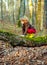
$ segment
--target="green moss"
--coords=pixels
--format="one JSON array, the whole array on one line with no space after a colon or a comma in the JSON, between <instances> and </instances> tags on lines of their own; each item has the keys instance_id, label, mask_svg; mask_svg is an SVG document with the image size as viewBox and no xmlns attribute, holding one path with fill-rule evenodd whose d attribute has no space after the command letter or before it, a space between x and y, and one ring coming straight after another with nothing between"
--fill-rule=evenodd
<instances>
[{"instance_id":1,"label":"green moss","mask_svg":"<svg viewBox=\"0 0 47 65\"><path fill-rule=\"evenodd\" d=\"M43 36L41 37L37 37L29 38L25 38L27 41L30 40L31 44L29 42L30 47L32 45L33 46L37 46L46 45L47 43L47 36Z\"/></svg>"}]
</instances>

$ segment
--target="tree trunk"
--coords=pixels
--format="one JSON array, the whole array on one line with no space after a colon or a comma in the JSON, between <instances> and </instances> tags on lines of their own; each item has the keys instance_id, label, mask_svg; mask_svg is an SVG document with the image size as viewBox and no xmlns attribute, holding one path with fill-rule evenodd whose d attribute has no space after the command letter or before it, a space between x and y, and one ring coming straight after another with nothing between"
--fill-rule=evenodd
<instances>
[{"instance_id":1,"label":"tree trunk","mask_svg":"<svg viewBox=\"0 0 47 65\"><path fill-rule=\"evenodd\" d=\"M41 24L41 0L38 0L38 4L36 14L36 26L38 33L40 30L41 25L40 27Z\"/></svg>"},{"instance_id":2,"label":"tree trunk","mask_svg":"<svg viewBox=\"0 0 47 65\"><path fill-rule=\"evenodd\" d=\"M15 24L14 12L13 10L13 23Z\"/></svg>"},{"instance_id":3,"label":"tree trunk","mask_svg":"<svg viewBox=\"0 0 47 65\"><path fill-rule=\"evenodd\" d=\"M44 30L43 23L44 25L44 0L41 0L41 30Z\"/></svg>"},{"instance_id":4,"label":"tree trunk","mask_svg":"<svg viewBox=\"0 0 47 65\"><path fill-rule=\"evenodd\" d=\"M44 17L45 19L44 20L45 24L44 22L45 26L46 32L47 35L47 0L44 0L44 12L45 10L44 14L45 12Z\"/></svg>"},{"instance_id":5,"label":"tree trunk","mask_svg":"<svg viewBox=\"0 0 47 65\"><path fill-rule=\"evenodd\" d=\"M45 18L46 30L47 28L47 0L43 1L45 2L45 7L44 5L45 11Z\"/></svg>"},{"instance_id":6,"label":"tree trunk","mask_svg":"<svg viewBox=\"0 0 47 65\"><path fill-rule=\"evenodd\" d=\"M1 0L1 18L3 21L3 0Z\"/></svg>"}]
</instances>

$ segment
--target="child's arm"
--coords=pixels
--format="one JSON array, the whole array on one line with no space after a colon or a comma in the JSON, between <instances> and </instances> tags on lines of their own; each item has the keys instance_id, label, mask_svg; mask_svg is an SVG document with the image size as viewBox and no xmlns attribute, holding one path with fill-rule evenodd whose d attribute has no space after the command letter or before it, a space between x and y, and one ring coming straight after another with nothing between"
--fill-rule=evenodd
<instances>
[{"instance_id":1,"label":"child's arm","mask_svg":"<svg viewBox=\"0 0 47 65\"><path fill-rule=\"evenodd\" d=\"M24 35L28 34L27 33L27 30L29 26L30 25L26 24L25 29Z\"/></svg>"}]
</instances>

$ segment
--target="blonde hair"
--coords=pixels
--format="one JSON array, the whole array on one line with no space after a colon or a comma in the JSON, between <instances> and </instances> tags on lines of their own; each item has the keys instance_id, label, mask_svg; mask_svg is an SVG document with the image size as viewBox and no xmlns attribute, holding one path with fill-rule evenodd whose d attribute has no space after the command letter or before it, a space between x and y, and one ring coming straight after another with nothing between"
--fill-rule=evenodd
<instances>
[{"instance_id":1,"label":"blonde hair","mask_svg":"<svg viewBox=\"0 0 47 65\"><path fill-rule=\"evenodd\" d=\"M28 18L29 17L24 16L19 19L21 20L25 20L29 21Z\"/></svg>"}]
</instances>

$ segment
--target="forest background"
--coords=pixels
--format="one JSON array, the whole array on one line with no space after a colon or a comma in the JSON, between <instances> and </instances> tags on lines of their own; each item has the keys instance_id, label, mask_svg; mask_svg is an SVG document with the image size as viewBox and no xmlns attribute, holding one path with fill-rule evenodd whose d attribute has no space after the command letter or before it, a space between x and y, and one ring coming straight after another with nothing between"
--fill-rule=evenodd
<instances>
[{"instance_id":1,"label":"forest background","mask_svg":"<svg viewBox=\"0 0 47 65\"><path fill-rule=\"evenodd\" d=\"M0 0L0 30L8 31L12 33L19 34L21 34L21 27L17 27L20 26L20 22L19 19L24 16L24 15L28 17L30 23L36 28L37 32L39 35L43 35L47 34L47 0Z\"/></svg>"}]
</instances>

